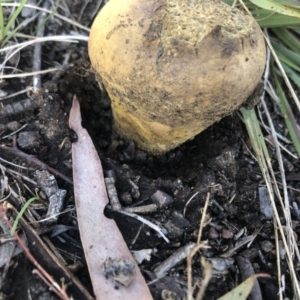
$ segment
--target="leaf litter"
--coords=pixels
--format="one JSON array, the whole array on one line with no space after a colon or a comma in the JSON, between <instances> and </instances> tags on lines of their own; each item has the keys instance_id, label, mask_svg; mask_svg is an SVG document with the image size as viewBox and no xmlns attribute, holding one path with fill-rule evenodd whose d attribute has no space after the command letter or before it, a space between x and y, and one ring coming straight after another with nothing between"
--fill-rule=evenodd
<instances>
[{"instance_id":1,"label":"leaf litter","mask_svg":"<svg viewBox=\"0 0 300 300\"><path fill-rule=\"evenodd\" d=\"M79 227L81 239L83 245L95 296L99 299L153 299L144 278L141 273L122 236L114 220L106 218L103 211L108 203L108 200L101 163L96 150L91 139L86 130L81 127L81 119L79 103L75 95L69 121L70 126L76 133L79 139L72 146L73 173L75 200ZM120 277L132 276L133 278L120 279Z\"/></svg>"},{"instance_id":2,"label":"leaf litter","mask_svg":"<svg viewBox=\"0 0 300 300\"><path fill-rule=\"evenodd\" d=\"M239 161L237 172L235 176L238 184L236 188L231 181L235 182L230 176L226 178L227 175L222 173L223 171L221 166L210 164L210 168L214 170L215 174L214 179L221 187L218 192L214 196L207 217L207 227L204 231L204 237L207 238L213 250L207 250L204 254L208 257L213 256L214 260L221 253L227 253L225 247L228 246L230 251L230 255L234 255L234 252L241 251L232 246L232 242L233 240L236 247L235 241L239 239L238 235L242 230L240 228L244 226L243 232L240 234L251 237L248 232L253 233L248 229L255 227L260 227L262 224L255 224L255 219L253 215L258 212L254 210L253 204L257 206L257 202L251 200L257 200L257 197L252 194L248 189L247 191L248 186L243 182L244 178L249 181L249 177L245 176L244 170L251 173L252 178L256 178L252 183L248 181L249 185L249 189L256 191L257 187L256 182L260 180L260 175L253 161L251 161L251 152L249 157L249 152L243 150L238 152L240 156L233 159L234 164ZM193 188L190 191L189 197L181 197L169 190L165 191L174 197L174 208L181 210L178 207L178 203L182 198L186 203L186 199L190 198L191 203L187 207L187 217L190 222L191 220L191 227L186 231L184 231L184 236L191 236L193 241L194 233L191 229L195 228L195 224L194 220L199 220L198 208L202 206L202 199L203 189L208 187L203 183L204 187L199 184L200 178L202 176L203 168L200 163L198 164L199 151L203 151L205 154L205 146L203 148L199 145L205 145L206 137L210 138L210 133L216 139L222 139L224 143L225 138L229 139L228 145L233 141L232 137L233 135L231 130L233 127L228 126L230 132L226 134L226 126L223 127L224 124L229 124L222 121L220 126L214 126L214 128L209 130L209 134L203 134L200 138L200 144L196 137L195 143L189 143L188 147L194 148L194 151L187 151L185 146L180 149L178 153L184 156L189 156L193 158L193 163L185 166L190 169L189 175L185 177L186 173L179 174L183 181L183 185L185 189L187 185ZM254 247L251 247L248 243L249 250L257 249L256 254L250 258L256 269L259 264L259 268L254 271L258 273L260 268L264 271L264 266L268 266L268 271L277 273L272 264L272 260L271 260L273 253L268 252L262 252L260 249L267 251L266 248L260 247L260 243L262 239L266 241L269 240L273 240L274 238L268 229L268 222L263 222L264 227L258 237L259 243L254 241ZM126 148L127 144L122 141L113 136L113 142L109 145L110 151L106 151L105 146L101 146L100 154L103 151L105 157L104 162L107 170L108 161L106 157L118 160L117 157L121 163L126 162L122 155L128 153ZM147 170L147 162L151 167L151 158L139 155L138 149L129 163L132 166L136 168L135 162L143 160L148 160L143 166L143 171L148 172L147 174L156 174L152 177L154 178L158 175L152 170L149 173L150 166ZM288 284L282 284L281 293L285 292L287 296L291 294L288 272L285 272L283 267L283 272L286 275L279 276L281 281L284 282L284 276L286 276ZM69 86L67 90L70 93L77 93L79 89L83 91L82 94L85 94L85 86L79 84L80 80L77 78L73 87ZM160 248L156 245L149 243L153 248L154 256L160 256L161 261L170 255L170 248L161 254L156 252L156 248L164 251L163 247ZM172 287L174 287L177 280L175 280L176 276L183 273L182 268L179 267L175 273L172 269L169 272L170 277L165 277L165 279L169 278L172 283ZM110 264L109 259L105 265L105 269L106 275L112 278L115 277L115 271L110 271L114 269L114 264ZM170 247L176 249L181 246L187 241L172 238ZM226 240L221 234L223 231L224 227L230 229L235 239ZM216 143L207 143L211 157L214 157L221 152L215 150ZM212 294L217 294L222 283L216 283L216 279L212 278L211 285L216 287ZM215 237L207 235L207 228L214 228L216 233ZM105 141L108 145L112 141L104 135L100 136L104 145ZM165 171L158 174L160 176L171 177L175 175L170 172L169 174ZM296 189L295 196L291 191L291 196L293 200L293 208L294 206L298 191ZM61 92L61 90L58 92L64 100L67 99L66 92ZM234 213L236 203L240 203L238 215ZM127 263L123 261L126 269L130 275L131 265L128 263L129 267L126 267ZM92 118L88 115L92 122L98 123L96 117ZM230 271L230 275L238 276L232 268ZM225 202L229 199L234 199L234 201L230 200L230 209L228 209L228 204ZM295 225L293 234L299 233L299 228L298 230ZM138 200L144 201L145 197L142 191L141 198ZM298 163L294 164L296 173L298 170ZM176 157L173 152L165 159L170 159L172 155ZM284 264L285 256L283 254L281 263ZM152 161L152 168L154 170L156 161L154 159L154 165ZM245 164L246 158L249 164L245 169ZM194 270L197 276L196 265L193 265ZM153 261L151 265L146 267L150 269L153 267ZM50 91L49 95L53 96L56 94ZM228 189L232 189L233 193L228 193ZM194 199L191 196L195 194L195 190L197 194ZM15 195L16 193L13 189L11 194ZM243 161L242 155L246 157L245 161ZM289 191L295 190L289 186ZM246 139L244 145L249 144ZM123 262L117 259L117 267L119 262ZM43 159L43 154L38 157ZM297 220L293 217L294 224ZM5 148L1 148L2 152L4 152ZM28 151L34 155L37 153ZM183 160L183 164L187 162L187 160ZM138 184L141 190L142 184ZM161 189L160 184L156 188ZM232 119L228 122L232 124ZM26 178L21 173L22 178ZM225 267L224 272L228 272ZM280 245L281 240L279 240L279 249ZM267 294L266 289L263 293ZM48 119L46 115L44 119ZM25 123L21 121L21 125ZM133 164L132 160L136 160ZM207 168L204 172L208 172ZM120 184L117 188L120 189ZM8 197L6 192L5 197ZM173 228L169 227L170 231ZM78 86L80 88L73 88ZM277 236L276 241L277 243L278 238ZM250 202L249 206L246 205ZM139 235L136 236L140 239ZM95 97L94 93L92 97ZM106 123L105 126L109 126ZM95 141L98 139L92 139ZM249 166L253 166L250 169ZM260 181L260 187L262 184ZM237 219L240 222L236 222ZM282 246L280 248L284 250ZM123 267L119 265L119 268ZM106 113L104 112L102 116ZM57 101L56 97L55 101ZM28 126L32 126L32 124ZM43 135L44 139L45 135ZM276 236L276 229L275 234Z\"/></svg>"}]
</instances>

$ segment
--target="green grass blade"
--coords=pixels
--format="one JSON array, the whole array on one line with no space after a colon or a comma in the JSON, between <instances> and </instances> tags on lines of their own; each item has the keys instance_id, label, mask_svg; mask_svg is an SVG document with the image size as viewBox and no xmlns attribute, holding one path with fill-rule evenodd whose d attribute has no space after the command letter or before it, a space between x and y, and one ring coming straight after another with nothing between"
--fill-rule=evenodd
<instances>
[{"instance_id":1,"label":"green grass blade","mask_svg":"<svg viewBox=\"0 0 300 300\"><path fill-rule=\"evenodd\" d=\"M281 44L280 44L273 42L272 41L272 45L276 52L277 53L279 53L284 56L290 61L299 67L300 67L300 55L290 50Z\"/></svg>"},{"instance_id":2,"label":"green grass blade","mask_svg":"<svg viewBox=\"0 0 300 300\"><path fill-rule=\"evenodd\" d=\"M300 18L290 16L278 13L275 13L274 11L266 9L261 8L254 4L248 1L244 1L244 2L247 7L251 12L253 16L258 23L260 27L267 28L276 28L284 26L291 26L300 25ZM233 0L222 0L225 4L231 5L233 4ZM285 3L284 0L282 0L280 4ZM286 4L284 5L288 6L290 5Z\"/></svg>"},{"instance_id":3,"label":"green grass blade","mask_svg":"<svg viewBox=\"0 0 300 300\"><path fill-rule=\"evenodd\" d=\"M2 5L2 0L0 0L0 42L1 44L4 37L4 19Z\"/></svg>"},{"instance_id":4,"label":"green grass blade","mask_svg":"<svg viewBox=\"0 0 300 300\"><path fill-rule=\"evenodd\" d=\"M277 55L281 62L282 63L286 64L287 66L291 67L297 71L299 71L300 73L300 68L292 62L286 57L282 55L279 53L277 53Z\"/></svg>"},{"instance_id":5,"label":"green grass blade","mask_svg":"<svg viewBox=\"0 0 300 300\"><path fill-rule=\"evenodd\" d=\"M250 0L251 2L259 7L263 8L267 10L273 11L280 14L289 16L294 17L300 18L300 14L299 10L296 9L288 6L283 5L273 0Z\"/></svg>"},{"instance_id":6,"label":"green grass blade","mask_svg":"<svg viewBox=\"0 0 300 300\"><path fill-rule=\"evenodd\" d=\"M243 116L244 122L246 126L251 143L254 150L262 173L264 173L265 168L262 161L263 161L262 158L264 155L266 159L270 159L266 144L265 145L264 137L262 132L255 112L253 108L249 110L243 107L240 110Z\"/></svg>"},{"instance_id":7,"label":"green grass blade","mask_svg":"<svg viewBox=\"0 0 300 300\"><path fill-rule=\"evenodd\" d=\"M285 63L287 65L297 71L300 72L300 55L297 54L283 46L284 45L278 44L273 42L272 45L277 55L281 62Z\"/></svg>"},{"instance_id":8,"label":"green grass blade","mask_svg":"<svg viewBox=\"0 0 300 300\"><path fill-rule=\"evenodd\" d=\"M298 27L294 27L296 28L291 28L296 34L300 35L300 28Z\"/></svg>"},{"instance_id":9,"label":"green grass blade","mask_svg":"<svg viewBox=\"0 0 300 300\"><path fill-rule=\"evenodd\" d=\"M276 0L277 3L282 5L295 8L300 9L300 4L298 0Z\"/></svg>"},{"instance_id":10,"label":"green grass blade","mask_svg":"<svg viewBox=\"0 0 300 300\"><path fill-rule=\"evenodd\" d=\"M287 75L295 84L300 90L300 76L287 65L284 63L282 63L283 68Z\"/></svg>"},{"instance_id":11,"label":"green grass blade","mask_svg":"<svg viewBox=\"0 0 300 300\"><path fill-rule=\"evenodd\" d=\"M24 21L17 26L13 31L8 31L4 39L3 38L2 45L1 44L2 48L7 42L9 40L14 36L16 35L16 34L22 26L26 21L25 19Z\"/></svg>"},{"instance_id":12,"label":"green grass blade","mask_svg":"<svg viewBox=\"0 0 300 300\"><path fill-rule=\"evenodd\" d=\"M280 100L280 103L279 103L282 114L290 136L295 147L299 157L300 157L300 131L293 113L289 104L287 100L284 92L280 84L277 76L275 71L273 70L272 74L275 82L275 86Z\"/></svg>"},{"instance_id":13,"label":"green grass blade","mask_svg":"<svg viewBox=\"0 0 300 300\"><path fill-rule=\"evenodd\" d=\"M19 6L18 6L16 10L10 18L4 29L4 36L6 35L8 31L15 21L22 10L27 1L28 0L21 0L21 2Z\"/></svg>"},{"instance_id":14,"label":"green grass blade","mask_svg":"<svg viewBox=\"0 0 300 300\"><path fill-rule=\"evenodd\" d=\"M257 15L253 14L260 27L265 28L279 28L285 26L289 26L300 25L300 20L299 18L291 17L275 13L271 15L269 12L268 16L263 17L263 15Z\"/></svg>"},{"instance_id":15,"label":"green grass blade","mask_svg":"<svg viewBox=\"0 0 300 300\"><path fill-rule=\"evenodd\" d=\"M272 30L282 42L294 52L300 55L300 40L289 30L285 28L275 28L277 29L272 29Z\"/></svg>"},{"instance_id":16,"label":"green grass blade","mask_svg":"<svg viewBox=\"0 0 300 300\"><path fill-rule=\"evenodd\" d=\"M24 205L21 210L18 214L14 222L10 232L12 236L14 234L18 225L19 221L25 212L26 210L33 201L41 199L36 191L36 196L33 197L28 200Z\"/></svg>"}]
</instances>

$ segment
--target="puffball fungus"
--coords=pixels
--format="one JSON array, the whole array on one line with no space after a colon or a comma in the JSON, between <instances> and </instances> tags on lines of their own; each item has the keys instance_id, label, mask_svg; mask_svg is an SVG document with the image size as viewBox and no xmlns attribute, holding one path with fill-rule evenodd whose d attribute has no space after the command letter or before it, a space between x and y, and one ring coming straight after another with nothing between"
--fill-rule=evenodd
<instances>
[{"instance_id":1,"label":"puffball fungus","mask_svg":"<svg viewBox=\"0 0 300 300\"><path fill-rule=\"evenodd\" d=\"M92 65L110 97L114 120L114 128L121 137L135 141L139 147L153 154L161 154L192 138L209 126L235 110L247 99L259 82L263 72L266 60L264 39L259 27L253 19L242 10L234 9L218 0L110 0L100 12L96 18L91 29L89 41L89 54Z\"/></svg>"}]
</instances>

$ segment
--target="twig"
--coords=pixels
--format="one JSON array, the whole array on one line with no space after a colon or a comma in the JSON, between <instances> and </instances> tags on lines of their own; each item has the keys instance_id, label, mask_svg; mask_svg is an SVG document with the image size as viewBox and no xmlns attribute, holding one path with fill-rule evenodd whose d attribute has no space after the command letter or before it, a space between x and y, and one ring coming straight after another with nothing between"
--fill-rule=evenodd
<instances>
[{"instance_id":1,"label":"twig","mask_svg":"<svg viewBox=\"0 0 300 300\"><path fill-rule=\"evenodd\" d=\"M169 270L188 256L194 248L195 247L195 243L191 242L175 251L174 253L163 262L156 267L155 266L154 272L157 278L161 278L166 275Z\"/></svg>"},{"instance_id":2,"label":"twig","mask_svg":"<svg viewBox=\"0 0 300 300\"><path fill-rule=\"evenodd\" d=\"M123 214L131 217L136 219L145 224L156 231L168 244L170 242L168 238L165 235L160 227L156 225L144 218L138 215L124 211L125 210L120 210L119 212Z\"/></svg>"},{"instance_id":3,"label":"twig","mask_svg":"<svg viewBox=\"0 0 300 300\"><path fill-rule=\"evenodd\" d=\"M202 248L209 248L209 246L207 246L203 243L199 243L201 244L198 244L193 248L191 252L187 257L187 274L188 292L187 299L190 300L194 299L193 298L193 291L194 289L192 283L192 260L195 254ZM199 292L200 294L202 293L202 289L205 289L205 287L208 283L209 280L211 276L211 270L209 273L209 270L205 270L207 271L204 271L205 275L204 282L202 286L202 288Z\"/></svg>"},{"instance_id":4,"label":"twig","mask_svg":"<svg viewBox=\"0 0 300 300\"><path fill-rule=\"evenodd\" d=\"M187 207L192 200L199 194L199 191L198 191L194 193L189 199L186 203L183 211L183 216L185 216Z\"/></svg>"},{"instance_id":5,"label":"twig","mask_svg":"<svg viewBox=\"0 0 300 300\"><path fill-rule=\"evenodd\" d=\"M208 191L205 204L202 214L199 230L198 235L197 241L197 245L201 244L200 243L200 242L202 235L203 226L207 210L207 209L209 202L210 197L210 193Z\"/></svg>"},{"instance_id":6,"label":"twig","mask_svg":"<svg viewBox=\"0 0 300 300\"><path fill-rule=\"evenodd\" d=\"M141 213L143 214L156 212L158 208L156 204L148 204L150 205L146 205L134 207L125 207L124 210L130 213Z\"/></svg>"},{"instance_id":7,"label":"twig","mask_svg":"<svg viewBox=\"0 0 300 300\"><path fill-rule=\"evenodd\" d=\"M66 52L65 58L62 65L61 64L61 68L54 74L53 79L52 77L53 82L58 83L58 81L66 71L67 70L69 66L69 61L71 56L71 52L70 50L67 54Z\"/></svg>"},{"instance_id":8,"label":"twig","mask_svg":"<svg viewBox=\"0 0 300 300\"><path fill-rule=\"evenodd\" d=\"M2 97L1 96L0 101L2 101L9 98L14 97L21 94L26 93L32 88L27 87L27 88L14 93L8 95L4 97Z\"/></svg>"},{"instance_id":9,"label":"twig","mask_svg":"<svg viewBox=\"0 0 300 300\"><path fill-rule=\"evenodd\" d=\"M20 158L24 159L29 163L35 164L37 166L41 168L46 168L49 172L58 177L59 177L72 185L73 185L73 181L68 177L64 175L55 169L49 166L41 161L35 157L31 155L29 155L23 152L16 147L8 147L4 145L0 145L0 150L3 150L9 153L11 153L19 157Z\"/></svg>"},{"instance_id":10,"label":"twig","mask_svg":"<svg viewBox=\"0 0 300 300\"><path fill-rule=\"evenodd\" d=\"M10 52L10 54L5 58L0 66L1 70L5 65L9 59L24 48L33 44L38 43L50 41L56 41L76 43L79 41L88 41L88 37L84 37L79 35L74 37L74 36L69 35L65 36L62 35L58 36L50 36L38 38L31 41L28 41L20 43L0 49L0 53L7 52L7 51L13 49L17 49L15 50Z\"/></svg>"},{"instance_id":11,"label":"twig","mask_svg":"<svg viewBox=\"0 0 300 300\"><path fill-rule=\"evenodd\" d=\"M124 209L123 208L118 198L117 191L115 185L115 175L113 170L109 170L107 176L109 176L105 178L105 182L108 196L113 210L136 219L145 224L156 231L168 244L169 240L165 235L160 227L156 225L144 218L138 215ZM151 204L151 209L153 208ZM142 209L145 209L145 205L144 208Z\"/></svg>"},{"instance_id":12,"label":"twig","mask_svg":"<svg viewBox=\"0 0 300 300\"><path fill-rule=\"evenodd\" d=\"M0 139L1 140L9 137L24 129L28 124L27 122L26 124L25 124L20 128L1 138Z\"/></svg>"},{"instance_id":13,"label":"twig","mask_svg":"<svg viewBox=\"0 0 300 300\"><path fill-rule=\"evenodd\" d=\"M110 170L110 175L104 179L109 199L110 199L110 203L114 211L118 211L119 212L122 208L122 207L118 198L117 191L115 185L115 179L113 175L114 175L112 170Z\"/></svg>"},{"instance_id":14,"label":"twig","mask_svg":"<svg viewBox=\"0 0 300 300\"><path fill-rule=\"evenodd\" d=\"M196 300L199 300L203 298L206 288L211 278L212 274L212 265L206 261L204 257L203 258L202 256L200 261L203 268L203 279L202 279L200 284L198 284L200 289L198 293L197 292Z\"/></svg>"},{"instance_id":15,"label":"twig","mask_svg":"<svg viewBox=\"0 0 300 300\"><path fill-rule=\"evenodd\" d=\"M34 46L33 61L33 71L36 72L41 70L41 62L42 48L42 44L37 42ZM46 12L42 11L38 19L38 30L36 36L38 37L42 37L44 36L45 26L44 27L45 20L47 16ZM42 84L41 83L41 77L39 74L33 76L33 85L34 91L36 91L41 88ZM50 6L49 2L47 0L44 4L43 9L44 9L48 10Z\"/></svg>"},{"instance_id":16,"label":"twig","mask_svg":"<svg viewBox=\"0 0 300 300\"><path fill-rule=\"evenodd\" d=\"M55 67L53 68L46 69L44 70L40 70L32 72L29 72L17 74L1 75L2 80L3 79L16 78L21 78L33 76L40 76L41 74L45 74L53 72L57 72L61 71L61 68L59 67ZM34 90L34 88L31 89ZM3 100L3 98L0 99Z\"/></svg>"},{"instance_id":17,"label":"twig","mask_svg":"<svg viewBox=\"0 0 300 300\"><path fill-rule=\"evenodd\" d=\"M279 251L280 246L279 245L279 239L278 228L277 223L275 217L273 217L275 238L276 254L276 260L278 276L277 275L279 291L282 289L282 283L281 278L282 274L281 269L281 261ZM282 300L283 298L282 292L279 292L279 300Z\"/></svg>"},{"instance_id":18,"label":"twig","mask_svg":"<svg viewBox=\"0 0 300 300\"><path fill-rule=\"evenodd\" d=\"M4 159L1 157L0 156L0 161L4 162L5 163L13 166L19 169L30 170L30 168L25 167L18 164L13 163ZM2 167L5 169L6 169L4 166ZM2 166L1 163L0 166Z\"/></svg>"},{"instance_id":19,"label":"twig","mask_svg":"<svg viewBox=\"0 0 300 300\"><path fill-rule=\"evenodd\" d=\"M244 281L251 276L255 274L254 269L249 259L245 257L240 256L236 256L236 261L240 271L242 280ZM259 300L263 300L261 290L258 282L257 279L256 279L253 285L251 293L251 299Z\"/></svg>"},{"instance_id":20,"label":"twig","mask_svg":"<svg viewBox=\"0 0 300 300\"><path fill-rule=\"evenodd\" d=\"M24 251L24 252L27 257L33 264L38 270L37 274L42 275L41 279L46 280L49 284L48 284L52 289L61 299L66 300L70 300L66 292L66 288L65 287L61 288L57 282L53 280L52 276L38 263L22 240L16 232L15 231L14 236L15 238ZM3 218L10 229L12 228L12 226L8 219L7 214L7 202L6 202L1 205L0 206L0 217Z\"/></svg>"},{"instance_id":21,"label":"twig","mask_svg":"<svg viewBox=\"0 0 300 300\"><path fill-rule=\"evenodd\" d=\"M190 300L193 298L193 294L194 288L192 284L192 259L193 257L197 252L200 248L204 248L207 247L203 244L205 243L200 243L202 235L203 226L209 202L210 197L210 193L208 191L207 195L205 205L203 210L198 233L197 244L188 256L187 259L187 271L188 293L188 300ZM201 263L204 268L204 279L201 285L201 288L197 296L197 299L201 299L201 298L204 293L206 287L211 277L211 268L206 262L204 258L201 258Z\"/></svg>"}]
</instances>

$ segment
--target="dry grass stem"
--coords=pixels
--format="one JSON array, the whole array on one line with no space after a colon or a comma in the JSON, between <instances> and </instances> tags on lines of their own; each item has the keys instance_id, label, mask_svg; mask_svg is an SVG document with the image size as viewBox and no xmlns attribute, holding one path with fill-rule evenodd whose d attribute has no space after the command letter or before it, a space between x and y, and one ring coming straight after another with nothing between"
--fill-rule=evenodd
<instances>
[{"instance_id":1,"label":"dry grass stem","mask_svg":"<svg viewBox=\"0 0 300 300\"><path fill-rule=\"evenodd\" d=\"M41 71L42 59L42 44L37 42L34 46L33 59L33 64L32 68L35 73L33 77L33 86L34 92L38 91L42 86L41 77L39 72ZM46 12L41 12L38 18L38 21L37 26L38 30L36 34L37 37L42 37L44 36L45 28L45 20L47 16ZM45 1L43 8L47 10L50 6L50 3L47 1Z\"/></svg>"},{"instance_id":2,"label":"dry grass stem","mask_svg":"<svg viewBox=\"0 0 300 300\"><path fill-rule=\"evenodd\" d=\"M74 26L84 30L87 32L91 31L90 30L89 28L75 21L65 17L57 13L54 13L53 15L53 11L42 8L41 7L29 4L25 4L24 7L30 8L51 14L55 17L56 17ZM17 7L20 5L17 3L2 3L2 6L11 7Z\"/></svg>"},{"instance_id":3,"label":"dry grass stem","mask_svg":"<svg viewBox=\"0 0 300 300\"><path fill-rule=\"evenodd\" d=\"M205 219L208 206L210 198L210 194L208 191L205 203L203 210L200 224L199 229L197 241L197 245L201 244L200 243L200 242L202 235L203 227Z\"/></svg>"},{"instance_id":4,"label":"dry grass stem","mask_svg":"<svg viewBox=\"0 0 300 300\"><path fill-rule=\"evenodd\" d=\"M142 217L136 214L132 213L122 210L118 211L123 214L131 217L134 218L139 221L143 223L154 230L168 243L170 242L168 238L165 235L161 228L153 223Z\"/></svg>"},{"instance_id":5,"label":"dry grass stem","mask_svg":"<svg viewBox=\"0 0 300 300\"><path fill-rule=\"evenodd\" d=\"M274 214L274 230L279 229L283 244L287 252L287 260L293 284L294 292L297 296L297 298L300 298L300 291L294 266L293 257L295 251L298 259L300 259L299 254L299 250L297 246L291 225L291 216L287 191L287 186L286 186L284 169L280 150L275 129L270 116L268 112L262 96L263 103L271 131L275 146L277 158L279 163L280 173L283 184L285 206L283 203L279 189L276 180L270 159L264 156L262 148L257 154L263 170L263 176L267 186ZM270 57L269 52L270 51L278 67L281 72L285 82L300 112L300 103L282 66L272 46L265 29L264 36L269 50L267 56ZM287 233L287 238L285 237L285 233L281 224L275 201L271 178L272 178L277 196L278 196L283 210L288 228ZM268 58L267 64L264 75L265 79L265 87L267 86L267 82L269 75L270 66L269 64L270 58ZM239 0L247 12L251 15L248 9L245 5L242 0ZM276 94L273 88L272 92L275 96ZM281 274L280 268L277 273ZM278 281L280 281L280 276L278 275Z\"/></svg>"},{"instance_id":6,"label":"dry grass stem","mask_svg":"<svg viewBox=\"0 0 300 300\"><path fill-rule=\"evenodd\" d=\"M185 205L183 212L183 216L185 216L187 207L192 200L199 194L199 191L198 191L194 193L188 200Z\"/></svg>"},{"instance_id":7,"label":"dry grass stem","mask_svg":"<svg viewBox=\"0 0 300 300\"><path fill-rule=\"evenodd\" d=\"M277 223L274 217L273 216L275 238L276 253L276 257L277 271L278 272L277 276L279 291L280 291L282 286L281 285L282 282L281 279L282 274L281 269L281 262L279 250L279 239L278 232ZM282 300L283 298L283 297L282 293L279 293L279 300Z\"/></svg>"},{"instance_id":8,"label":"dry grass stem","mask_svg":"<svg viewBox=\"0 0 300 300\"><path fill-rule=\"evenodd\" d=\"M271 181L271 177L268 170L272 170L272 165L271 167L270 161L266 161L264 156L263 155L262 150L260 154L260 159L263 165L265 171L263 174L269 194L274 214L277 224L282 240L282 241L287 252L287 260L293 283L297 283L297 276L295 271L294 264L291 251L290 252L290 247L286 239L285 234L285 233L281 224L280 217L276 206L274 194ZM298 284L294 285L294 290L296 295L300 298L300 289ZM272 176L274 176L274 172L272 172Z\"/></svg>"},{"instance_id":9,"label":"dry grass stem","mask_svg":"<svg viewBox=\"0 0 300 300\"><path fill-rule=\"evenodd\" d=\"M204 275L202 280L199 284L200 289L198 293L197 292L196 300L201 300L203 297L207 286L212 276L212 265L206 261L204 257L203 258L202 256L200 261L203 268L203 275Z\"/></svg>"},{"instance_id":10,"label":"dry grass stem","mask_svg":"<svg viewBox=\"0 0 300 300\"><path fill-rule=\"evenodd\" d=\"M24 252L27 257L33 264L37 269L36 269L35 273L37 273L53 291L54 292L62 299L66 300L70 300L66 292L66 288L64 286L60 288L60 285L56 283L52 277L37 261L30 252L29 250L17 233L15 231L14 236L17 241L18 241L19 245L23 248ZM5 203L0 205L0 214L1 218L3 218L10 229L12 228L12 226L7 216L7 203Z\"/></svg>"},{"instance_id":11,"label":"dry grass stem","mask_svg":"<svg viewBox=\"0 0 300 300\"><path fill-rule=\"evenodd\" d=\"M280 191L271 165L269 162L269 169L272 175L273 182L275 187L275 190L279 198L285 216L287 229L286 236L287 234L287 241L289 249L285 249L290 253L293 258L295 252L299 263L300 261L300 256L298 247L293 232L290 207L288 194L283 161L277 136L274 124L263 97L262 98L262 105L270 127L273 140L276 152L277 159L279 166L280 173L282 184L284 203L284 205L282 201ZM264 77L265 79L265 87L267 84L269 74L270 64L270 60L268 60L266 69ZM278 98L275 92L274 90L274 95ZM276 231L275 222L274 224L275 228ZM279 223L278 226L282 226Z\"/></svg>"},{"instance_id":12,"label":"dry grass stem","mask_svg":"<svg viewBox=\"0 0 300 300\"><path fill-rule=\"evenodd\" d=\"M286 84L288 89L292 96L299 111L300 113L300 102L291 84L289 79L286 74L278 57L268 37L267 30L261 32L264 34L264 35L266 43L271 52L274 59L279 69ZM251 13L247 7L244 3L243 0L239 0L243 7L248 13L254 19Z\"/></svg>"},{"instance_id":13,"label":"dry grass stem","mask_svg":"<svg viewBox=\"0 0 300 300\"><path fill-rule=\"evenodd\" d=\"M18 129L5 136L1 137L0 140L2 140L12 136L19 132L28 126L28 123L25 124ZM1 157L0 160L2 160Z\"/></svg>"},{"instance_id":14,"label":"dry grass stem","mask_svg":"<svg viewBox=\"0 0 300 300\"><path fill-rule=\"evenodd\" d=\"M210 193L208 192L203 210L198 233L197 244L187 258L187 273L188 295L188 300L192 300L193 298L193 293L195 286L193 288L192 279L192 261L193 257L197 252L200 248L207 247L204 243L200 243L202 235L203 228L207 210L209 203L210 197ZM204 277L200 285L201 286L199 291L197 295L197 299L201 299L201 298L204 294L207 285L211 277L212 269L212 267L206 262L204 258L201 258L201 263L203 267Z\"/></svg>"},{"instance_id":15,"label":"dry grass stem","mask_svg":"<svg viewBox=\"0 0 300 300\"><path fill-rule=\"evenodd\" d=\"M187 300L193 300L193 294L194 288L192 282L192 260L195 254L202 248L208 248L208 246L203 243L199 243L201 244L197 244L187 258L187 277L188 291ZM203 283L206 284L206 285L201 285L201 288L199 292L200 293L202 293L201 289L203 289L205 290L207 283ZM211 273L210 272L208 269L207 272L204 270L204 276L207 275L207 276ZM206 279L205 277L205 282L209 282L210 277L209 279L208 277ZM202 259L200 262L202 263Z\"/></svg>"},{"instance_id":16,"label":"dry grass stem","mask_svg":"<svg viewBox=\"0 0 300 300\"><path fill-rule=\"evenodd\" d=\"M49 68L51 69L37 71L33 72L29 72L20 74L2 75L1 74L1 79L18 78L22 78L26 77L39 75L54 72L59 71L62 69L60 68Z\"/></svg>"}]
</instances>

